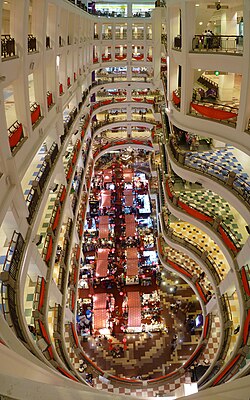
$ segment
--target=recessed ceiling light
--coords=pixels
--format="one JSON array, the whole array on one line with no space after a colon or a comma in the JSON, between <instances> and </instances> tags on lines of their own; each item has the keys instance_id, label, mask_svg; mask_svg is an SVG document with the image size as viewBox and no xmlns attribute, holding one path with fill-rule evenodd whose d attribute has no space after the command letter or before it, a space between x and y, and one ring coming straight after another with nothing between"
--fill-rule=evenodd
<instances>
[{"instance_id":1,"label":"recessed ceiling light","mask_svg":"<svg viewBox=\"0 0 250 400\"><path fill-rule=\"evenodd\" d=\"M199 25L203 25L203 22L201 21L200 20Z\"/></svg>"},{"instance_id":2,"label":"recessed ceiling light","mask_svg":"<svg viewBox=\"0 0 250 400\"><path fill-rule=\"evenodd\" d=\"M196 3L198 4L195 4L196 7L199 7L200 4Z\"/></svg>"},{"instance_id":3,"label":"recessed ceiling light","mask_svg":"<svg viewBox=\"0 0 250 400\"><path fill-rule=\"evenodd\" d=\"M198 69L198 72L201 72L201 69Z\"/></svg>"}]
</instances>

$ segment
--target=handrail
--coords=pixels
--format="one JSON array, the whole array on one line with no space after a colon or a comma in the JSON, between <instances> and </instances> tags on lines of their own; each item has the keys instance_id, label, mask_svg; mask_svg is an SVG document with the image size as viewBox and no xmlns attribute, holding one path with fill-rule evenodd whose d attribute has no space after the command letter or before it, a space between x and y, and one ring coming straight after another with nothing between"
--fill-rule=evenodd
<instances>
[{"instance_id":1,"label":"handrail","mask_svg":"<svg viewBox=\"0 0 250 400\"><path fill-rule=\"evenodd\" d=\"M193 152L181 150L178 145L174 135L170 134L169 140L167 144L168 149L174 157L176 161L185 168L190 169L196 172L199 171L204 175L216 178L220 182L226 183L226 186L236 192L249 207L250 205L250 184L237 175L232 171L228 168L204 159L195 154L191 154ZM165 123L163 119L163 127Z\"/></svg>"},{"instance_id":2,"label":"handrail","mask_svg":"<svg viewBox=\"0 0 250 400\"><path fill-rule=\"evenodd\" d=\"M230 54L235 53L241 55L243 54L243 45L244 35L213 35L199 34L195 34L192 41L192 51L199 52L203 53L204 51L209 52L214 51L219 53Z\"/></svg>"},{"instance_id":3,"label":"handrail","mask_svg":"<svg viewBox=\"0 0 250 400\"><path fill-rule=\"evenodd\" d=\"M17 295L16 284L18 277L20 273L20 268L23 256L24 246L25 242L21 234L15 231L14 231L7 251L5 260L3 270L0 275L0 280L2 281L1 288L1 295L2 309L3 315L9 326L14 329L18 338L24 343L27 348L29 347L23 333L19 320L19 316L17 310Z\"/></svg>"},{"instance_id":4,"label":"handrail","mask_svg":"<svg viewBox=\"0 0 250 400\"><path fill-rule=\"evenodd\" d=\"M205 262L207 267L211 274L214 278L217 285L219 285L223 277L220 272L220 268L215 262L212 256L206 251L197 243L189 238L185 237L178 236L178 233L174 231L175 230L165 223L164 217L161 212L160 217L161 226L163 233L163 237L164 234L172 240L195 253L197 255Z\"/></svg>"},{"instance_id":5,"label":"handrail","mask_svg":"<svg viewBox=\"0 0 250 400\"><path fill-rule=\"evenodd\" d=\"M37 209L39 204L39 201L49 175L50 175L52 165L54 164L57 157L59 151L57 143L53 142L38 172L38 173L33 181L32 186L28 193L26 197L26 203L28 207L29 212L29 216L27 218L28 223L31 224L32 220Z\"/></svg>"},{"instance_id":6,"label":"handrail","mask_svg":"<svg viewBox=\"0 0 250 400\"><path fill-rule=\"evenodd\" d=\"M220 235L222 239L227 245L235 257L242 247L239 241L236 236L226 224L222 220L218 220L218 217L209 210L205 212L203 209L201 210L192 205L192 206L187 204L178 198L180 197L175 194L172 185L170 181L170 177L166 176L165 178L166 192L165 192L171 202L177 207L198 219L210 225L212 229L216 228L216 232Z\"/></svg>"}]
</instances>

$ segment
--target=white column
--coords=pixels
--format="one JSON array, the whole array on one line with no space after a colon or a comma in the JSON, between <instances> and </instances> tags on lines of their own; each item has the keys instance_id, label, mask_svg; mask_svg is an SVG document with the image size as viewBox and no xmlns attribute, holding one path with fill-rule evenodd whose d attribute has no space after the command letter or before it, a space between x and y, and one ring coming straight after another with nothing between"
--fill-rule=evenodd
<instances>
[{"instance_id":1,"label":"white column","mask_svg":"<svg viewBox=\"0 0 250 400\"><path fill-rule=\"evenodd\" d=\"M194 80L194 71L190 63L189 51L192 47L192 41L195 31L195 3L193 2L189 3L185 2L181 10L182 20L182 51L183 57L182 70L181 93L181 111L185 114L189 113L190 107L190 103L192 99Z\"/></svg>"},{"instance_id":2,"label":"white column","mask_svg":"<svg viewBox=\"0 0 250 400\"><path fill-rule=\"evenodd\" d=\"M127 5L127 15L128 17L132 17L132 3L128 2Z\"/></svg>"},{"instance_id":3,"label":"white column","mask_svg":"<svg viewBox=\"0 0 250 400\"><path fill-rule=\"evenodd\" d=\"M231 101L233 96L234 82L235 73L229 73L226 75L220 75L219 78L219 100L222 101Z\"/></svg>"},{"instance_id":4,"label":"white column","mask_svg":"<svg viewBox=\"0 0 250 400\"><path fill-rule=\"evenodd\" d=\"M230 11L226 10L226 11L222 13L221 18L221 35L237 35L237 12L235 11Z\"/></svg>"}]
</instances>

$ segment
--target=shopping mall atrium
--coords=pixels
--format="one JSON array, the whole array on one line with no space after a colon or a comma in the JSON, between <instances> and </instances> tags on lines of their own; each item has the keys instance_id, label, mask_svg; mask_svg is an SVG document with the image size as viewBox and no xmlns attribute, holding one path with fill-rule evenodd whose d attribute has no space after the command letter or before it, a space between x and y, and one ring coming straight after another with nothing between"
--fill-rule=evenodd
<instances>
[{"instance_id":1,"label":"shopping mall atrium","mask_svg":"<svg viewBox=\"0 0 250 400\"><path fill-rule=\"evenodd\" d=\"M122 4L118 1L56 0L1 0L0 118L1 122L0 187L0 398L25 400L76 399L112 400L126 397L177 399L189 395L191 399L230 399L249 400L250 384L250 238L250 0L128 0Z\"/></svg>"}]
</instances>

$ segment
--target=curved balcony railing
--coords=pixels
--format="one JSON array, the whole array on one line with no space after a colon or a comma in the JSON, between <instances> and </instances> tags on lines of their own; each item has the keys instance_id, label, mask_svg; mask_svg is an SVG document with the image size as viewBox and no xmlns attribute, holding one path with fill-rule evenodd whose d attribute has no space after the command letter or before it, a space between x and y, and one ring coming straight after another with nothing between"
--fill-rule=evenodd
<instances>
[{"instance_id":1,"label":"curved balcony railing","mask_svg":"<svg viewBox=\"0 0 250 400\"><path fill-rule=\"evenodd\" d=\"M177 162L183 167L213 178L220 182L224 184L229 188L249 206L250 206L250 184L242 178L228 168L212 161L203 159L203 158L191 152L187 152L180 149L174 136L170 134L169 138L169 142L167 147Z\"/></svg>"},{"instance_id":2,"label":"curved balcony railing","mask_svg":"<svg viewBox=\"0 0 250 400\"><path fill-rule=\"evenodd\" d=\"M213 52L227 54L232 54L243 55L243 36L229 35L207 35L201 34L203 35L195 35L192 41L192 51L202 53Z\"/></svg>"},{"instance_id":3,"label":"curved balcony railing","mask_svg":"<svg viewBox=\"0 0 250 400\"><path fill-rule=\"evenodd\" d=\"M121 122L122 123L127 121L127 122L146 123L154 125L158 124L153 120L144 116L139 115L137 119L134 115L133 118L129 121L128 122L127 117L126 115L124 116L115 116L110 119L112 120L108 120L98 121L94 122L92 129L92 133L95 133L98 129L109 125L113 123L117 123Z\"/></svg>"},{"instance_id":4,"label":"curved balcony railing","mask_svg":"<svg viewBox=\"0 0 250 400\"><path fill-rule=\"evenodd\" d=\"M227 105L223 104L214 103L203 101L192 101L190 104L190 114L199 117L226 124L236 127L238 114L238 107L231 107Z\"/></svg>"},{"instance_id":5,"label":"curved balcony railing","mask_svg":"<svg viewBox=\"0 0 250 400\"><path fill-rule=\"evenodd\" d=\"M213 277L217 285L219 285L223 278L223 277L220 271L220 266L214 261L213 257L210 253L206 251L197 243L190 238L186 237L180 237L170 226L166 224L162 212L160 215L160 222L163 235L164 237L165 235L171 240L184 247L182 248L186 248L195 253L199 257L203 260L207 267L207 268Z\"/></svg>"},{"instance_id":6,"label":"curved balcony railing","mask_svg":"<svg viewBox=\"0 0 250 400\"><path fill-rule=\"evenodd\" d=\"M221 350L220 360L211 372L211 373L200 380L200 387L216 386L217 385L225 382L233 377L239 370L243 361L246 357L248 352L249 341L250 311L248 310L243 329L242 336L242 340L235 355L226 365L222 367L224 361L226 357L229 347L230 339L232 332L232 319L229 302L226 296L224 294L221 298L224 310L225 310L224 318L226 322L225 329L225 333L224 344ZM221 372L219 372L221 368Z\"/></svg>"},{"instance_id":7,"label":"curved balcony railing","mask_svg":"<svg viewBox=\"0 0 250 400\"><path fill-rule=\"evenodd\" d=\"M149 149L153 149L153 146L151 141L149 140L146 141L133 139L124 139L126 140L115 141L107 144L103 146L101 146L94 152L93 156L94 160L102 151L107 150L115 146L136 145L137 146L145 146L149 148Z\"/></svg>"},{"instance_id":8,"label":"curved balcony railing","mask_svg":"<svg viewBox=\"0 0 250 400\"><path fill-rule=\"evenodd\" d=\"M91 115L93 111L101 107L110 105L116 103L121 103L125 102L127 103L126 97L113 97L113 98L100 101L96 102L95 104L90 107L90 113ZM141 103L143 107L143 104L149 104L153 106L154 106L157 101L157 99L148 99L144 96L145 97L132 97L131 101L135 103ZM140 105L136 106L139 107L139 106Z\"/></svg>"},{"instance_id":9,"label":"curved balcony railing","mask_svg":"<svg viewBox=\"0 0 250 400\"><path fill-rule=\"evenodd\" d=\"M22 267L23 255L25 243L23 236L19 232L14 231L7 251L3 267L3 270L0 275L1 285L1 296L2 304L1 306L3 314L10 327L14 329L18 338L28 347L26 339L22 331L21 326L20 319L18 314L17 297L17 281Z\"/></svg>"},{"instance_id":10,"label":"curved balcony railing","mask_svg":"<svg viewBox=\"0 0 250 400\"><path fill-rule=\"evenodd\" d=\"M74 374L74 371L72 371L72 367L69 362L64 353L64 349L62 344L62 340L61 329L63 318L62 308L60 304L55 304L54 311L54 319L53 330L54 342L57 353L62 361L70 371Z\"/></svg>"},{"instance_id":11,"label":"curved balcony railing","mask_svg":"<svg viewBox=\"0 0 250 400\"><path fill-rule=\"evenodd\" d=\"M49 230L45 238L45 241L42 252L42 256L47 266L50 266L53 249L55 242L55 237L53 233L53 224L50 224ZM61 185L55 202L58 206L58 210L60 210L59 206L63 207L62 206L65 200L66 196L66 187L63 185ZM59 212L59 214L55 221L56 221L56 229L57 227L59 222L60 214Z\"/></svg>"},{"instance_id":12,"label":"curved balcony railing","mask_svg":"<svg viewBox=\"0 0 250 400\"><path fill-rule=\"evenodd\" d=\"M180 199L174 192L172 182L171 184L170 178L166 176L165 181L165 193L174 206L178 208L183 212L209 225L211 229L216 231L217 234L219 234L222 240L235 257L242 247L237 237L223 221L216 215L211 212L205 212L187 204Z\"/></svg>"},{"instance_id":13,"label":"curved balcony railing","mask_svg":"<svg viewBox=\"0 0 250 400\"><path fill-rule=\"evenodd\" d=\"M189 281L192 281L193 275L190 271L187 270L184 266L177 263L170 258L164 255L162 255L163 258L165 263L167 263L171 268L173 270L182 276L185 276L183 277L188 278ZM210 298L210 295L208 296L203 286L200 282L196 281L194 284L194 285L196 289L199 294L201 300L204 304L208 304L207 303Z\"/></svg>"},{"instance_id":14,"label":"curved balcony railing","mask_svg":"<svg viewBox=\"0 0 250 400\"><path fill-rule=\"evenodd\" d=\"M73 376L58 363L59 359L51 340L46 324L44 322L45 289L46 285L46 281L42 277L38 276L37 281L35 292L34 308L33 315L36 334L39 339L37 341L37 345L46 359L52 364L52 366L62 373L64 375L73 380L78 382L78 380ZM65 360L63 359L63 365L65 364Z\"/></svg>"},{"instance_id":15,"label":"curved balcony railing","mask_svg":"<svg viewBox=\"0 0 250 400\"><path fill-rule=\"evenodd\" d=\"M41 200L43 190L50 174L52 167L55 163L59 151L57 143L53 143L42 164L35 179L32 183L32 186L26 198L26 203L28 207L29 215L27 218L28 223L31 224L32 220Z\"/></svg>"}]
</instances>

